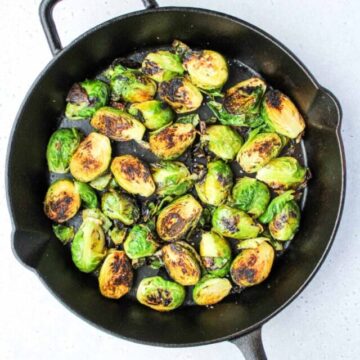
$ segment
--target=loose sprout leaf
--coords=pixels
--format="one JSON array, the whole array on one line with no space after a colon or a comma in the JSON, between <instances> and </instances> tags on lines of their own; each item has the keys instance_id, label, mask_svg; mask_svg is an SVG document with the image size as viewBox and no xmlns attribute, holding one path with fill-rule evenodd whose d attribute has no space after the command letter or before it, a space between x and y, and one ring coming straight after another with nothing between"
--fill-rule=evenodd
<instances>
[{"instance_id":1,"label":"loose sprout leaf","mask_svg":"<svg viewBox=\"0 0 360 360\"><path fill-rule=\"evenodd\" d=\"M242 115L237 115L231 114L226 111L221 104L215 101L210 101L206 103L209 108L214 114L221 124L225 125L240 126L247 126L246 119L245 115L241 114Z\"/></svg>"},{"instance_id":2,"label":"loose sprout leaf","mask_svg":"<svg viewBox=\"0 0 360 360\"><path fill-rule=\"evenodd\" d=\"M68 226L57 224L52 225L53 231L56 237L65 245L70 242L73 238L75 234L74 232L74 228L70 226Z\"/></svg>"},{"instance_id":3,"label":"loose sprout leaf","mask_svg":"<svg viewBox=\"0 0 360 360\"><path fill-rule=\"evenodd\" d=\"M198 114L190 114L188 115L179 117L176 121L178 123L188 124L192 124L195 127L199 124L200 120L200 118Z\"/></svg>"},{"instance_id":4,"label":"loose sprout leaf","mask_svg":"<svg viewBox=\"0 0 360 360\"><path fill-rule=\"evenodd\" d=\"M82 202L85 208L97 208L99 205L98 199L95 191L88 184L77 181L75 181L75 186L76 190L79 194Z\"/></svg>"},{"instance_id":5,"label":"loose sprout leaf","mask_svg":"<svg viewBox=\"0 0 360 360\"><path fill-rule=\"evenodd\" d=\"M112 176L109 172L108 174L103 175L95 179L89 183L90 186L99 191L103 191L109 184L112 180Z\"/></svg>"},{"instance_id":6,"label":"loose sprout leaf","mask_svg":"<svg viewBox=\"0 0 360 360\"><path fill-rule=\"evenodd\" d=\"M224 94L219 89L209 90L200 89L200 91L214 100L216 96L217 97L222 97L220 98L224 97Z\"/></svg>"}]
</instances>

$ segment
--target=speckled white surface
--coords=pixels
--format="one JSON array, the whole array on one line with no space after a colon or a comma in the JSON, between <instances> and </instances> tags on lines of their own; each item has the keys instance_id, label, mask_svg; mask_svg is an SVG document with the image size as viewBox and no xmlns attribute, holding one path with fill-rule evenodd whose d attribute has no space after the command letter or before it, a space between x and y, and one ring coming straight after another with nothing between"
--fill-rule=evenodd
<instances>
[{"instance_id":1,"label":"speckled white surface","mask_svg":"<svg viewBox=\"0 0 360 360\"><path fill-rule=\"evenodd\" d=\"M158 0L161 5L180 5L205 7L232 14L256 25L273 35L298 55L323 86L332 90L341 102L344 113L342 131L346 149L348 176L347 185L347 197L343 218L333 247L324 265L311 283L297 300L263 327L263 338L269 360L316 359L360 359L360 239L359 235L360 201L359 171L360 155L359 147L360 129L359 92L360 76L359 67L360 59L359 24L360 2L356 0L305 0L299 1L277 0L225 0L221 1L213 0ZM0 242L1 267L0 280L0 359L99 359L116 358L165 360L170 358L179 360L205 358L209 360L218 360L243 357L231 343L222 343L203 347L179 349L157 348L130 343L101 332L79 319L61 305L43 286L36 276L18 263L11 252L10 239L11 226L5 199L4 181L5 155L10 130L17 110L27 90L37 75L51 58L37 15L39 0L0 0L1 17L0 24L0 154L0 209L1 213ZM92 26L116 15L142 8L139 0L65 0L56 10L55 15L64 45Z\"/></svg>"}]
</instances>

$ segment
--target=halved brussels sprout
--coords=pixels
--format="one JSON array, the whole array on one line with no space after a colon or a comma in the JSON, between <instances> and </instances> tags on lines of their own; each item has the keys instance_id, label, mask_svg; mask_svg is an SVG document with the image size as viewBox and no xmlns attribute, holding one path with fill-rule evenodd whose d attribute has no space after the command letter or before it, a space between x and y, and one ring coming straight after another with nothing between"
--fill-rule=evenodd
<instances>
[{"instance_id":1,"label":"halved brussels sprout","mask_svg":"<svg viewBox=\"0 0 360 360\"><path fill-rule=\"evenodd\" d=\"M98 200L96 192L91 188L88 184L77 181L75 181L75 188L78 193L79 193L82 203L83 204L85 208L97 208L98 206Z\"/></svg>"},{"instance_id":2,"label":"halved brussels sprout","mask_svg":"<svg viewBox=\"0 0 360 360\"><path fill-rule=\"evenodd\" d=\"M58 224L54 224L52 227L55 235L64 245L70 242L73 238L75 233L74 232L74 228L71 226L66 226Z\"/></svg>"},{"instance_id":3,"label":"halved brussels sprout","mask_svg":"<svg viewBox=\"0 0 360 360\"><path fill-rule=\"evenodd\" d=\"M159 84L159 94L162 99L166 102L174 109L176 113L186 113L191 112L197 110L201 106L203 99L201 92L188 80L186 78L176 77L169 81L165 81Z\"/></svg>"},{"instance_id":4,"label":"halved brussels sprout","mask_svg":"<svg viewBox=\"0 0 360 360\"><path fill-rule=\"evenodd\" d=\"M209 232L203 232L201 237L200 246L200 255L204 266L207 271L211 274L215 276L222 277L226 275L229 271L231 263L231 249L227 241L221 236L213 231Z\"/></svg>"},{"instance_id":5,"label":"halved brussels sprout","mask_svg":"<svg viewBox=\"0 0 360 360\"><path fill-rule=\"evenodd\" d=\"M208 147L210 151L220 158L226 161L234 160L241 147L243 143L242 137L234 130L228 126L222 125L213 125L206 128L205 134L201 136L201 141L208 143Z\"/></svg>"},{"instance_id":6,"label":"halved brussels sprout","mask_svg":"<svg viewBox=\"0 0 360 360\"><path fill-rule=\"evenodd\" d=\"M275 252L272 246L267 241L263 241L254 248L248 248L241 251L234 260L231 266L230 273L235 284L242 287L250 287L259 284L267 278L271 270L275 256Z\"/></svg>"},{"instance_id":7,"label":"halved brussels sprout","mask_svg":"<svg viewBox=\"0 0 360 360\"><path fill-rule=\"evenodd\" d=\"M256 176L257 179L265 183L273 189L287 190L288 189L295 189L305 184L307 179L307 169L301 166L296 158L290 157L281 157L271 160L269 163L259 170Z\"/></svg>"},{"instance_id":8,"label":"halved brussels sprout","mask_svg":"<svg viewBox=\"0 0 360 360\"><path fill-rule=\"evenodd\" d=\"M90 182L105 172L109 165L111 158L111 153L112 151L110 141L106 136L93 132L92 132L82 141L72 157L70 163L70 171L74 178L82 182Z\"/></svg>"},{"instance_id":9,"label":"halved brussels sprout","mask_svg":"<svg viewBox=\"0 0 360 360\"><path fill-rule=\"evenodd\" d=\"M128 111L131 115L137 116L140 112L144 123L145 127L151 130L156 130L161 128L169 124L174 120L175 116L173 110L165 103L161 101L157 100L152 100L144 102L132 104Z\"/></svg>"},{"instance_id":10,"label":"halved brussels sprout","mask_svg":"<svg viewBox=\"0 0 360 360\"><path fill-rule=\"evenodd\" d=\"M266 93L262 107L262 116L267 124L278 133L293 139L297 138L305 129L305 123L303 118L294 104L287 96L276 90L271 90Z\"/></svg>"},{"instance_id":11,"label":"halved brussels sprout","mask_svg":"<svg viewBox=\"0 0 360 360\"><path fill-rule=\"evenodd\" d=\"M79 209L81 204L81 199L78 192L75 187L73 181L66 179L59 179L51 184L47 191L44 202L44 211L47 217L55 222L62 223L70 219L75 216Z\"/></svg>"},{"instance_id":12,"label":"halved brussels sprout","mask_svg":"<svg viewBox=\"0 0 360 360\"><path fill-rule=\"evenodd\" d=\"M136 296L138 301L142 304L155 310L163 312L173 310L181 306L185 299L186 293L184 287L174 282L165 280L159 276L153 276L155 277L144 278L140 283L138 287Z\"/></svg>"},{"instance_id":13,"label":"halved brussels sprout","mask_svg":"<svg viewBox=\"0 0 360 360\"><path fill-rule=\"evenodd\" d=\"M248 139L241 148L238 154L236 159L244 171L248 173L252 173L256 172L265 165L270 162L270 160L278 156L281 151L283 147L282 140L278 134L274 133L259 133L261 134L250 135Z\"/></svg>"},{"instance_id":14,"label":"halved brussels sprout","mask_svg":"<svg viewBox=\"0 0 360 360\"><path fill-rule=\"evenodd\" d=\"M224 105L227 111L233 114L238 114L253 115L258 113L262 98L266 90L266 85L264 81L256 77L252 77L237 84L227 90L225 96L224 101Z\"/></svg>"},{"instance_id":15,"label":"halved brussels sprout","mask_svg":"<svg viewBox=\"0 0 360 360\"><path fill-rule=\"evenodd\" d=\"M165 50L159 50L154 52L150 52L144 59L142 63L142 72L154 80L158 82L166 81L170 80L175 77L183 74L184 70L181 61L180 57L178 55Z\"/></svg>"},{"instance_id":16,"label":"halved brussels sprout","mask_svg":"<svg viewBox=\"0 0 360 360\"><path fill-rule=\"evenodd\" d=\"M198 195L202 202L209 205L218 206L224 202L227 198L233 184L233 175L230 166L221 160L216 160L207 164L207 173L205 177L199 182L195 184L195 187Z\"/></svg>"},{"instance_id":17,"label":"halved brussels sprout","mask_svg":"<svg viewBox=\"0 0 360 360\"><path fill-rule=\"evenodd\" d=\"M200 280L201 274L201 269L200 265L197 260L193 254L196 250L191 251L187 248L191 246L189 244L183 246L182 242L177 242L166 245L162 248L162 252L163 260L165 267L170 277L178 283L184 286L194 285Z\"/></svg>"},{"instance_id":18,"label":"halved brussels sprout","mask_svg":"<svg viewBox=\"0 0 360 360\"><path fill-rule=\"evenodd\" d=\"M198 305L213 305L222 301L225 297L229 295L232 287L231 283L228 279L215 277L211 275L206 275L196 284L193 290L192 294L194 302Z\"/></svg>"},{"instance_id":19,"label":"halved brussels sprout","mask_svg":"<svg viewBox=\"0 0 360 360\"><path fill-rule=\"evenodd\" d=\"M90 208L92 209L87 209L83 210L82 215L83 221L87 220L91 220L95 222L101 226L105 233L109 231L109 230L112 226L112 222L111 221L107 216L102 213L100 209L96 208Z\"/></svg>"},{"instance_id":20,"label":"halved brussels sprout","mask_svg":"<svg viewBox=\"0 0 360 360\"><path fill-rule=\"evenodd\" d=\"M77 129L73 128L61 128L54 132L51 136L48 143L47 148L46 155L49 171L57 173L67 173L69 169L70 160L73 154L79 145L81 140L81 133Z\"/></svg>"},{"instance_id":21,"label":"halved brussels sprout","mask_svg":"<svg viewBox=\"0 0 360 360\"><path fill-rule=\"evenodd\" d=\"M128 141L133 140L138 141L142 140L144 134L146 129L143 124L125 111L109 107L102 107L96 111L92 118L90 123L92 127L96 129L97 131L113 140L118 141Z\"/></svg>"},{"instance_id":22,"label":"halved brussels sprout","mask_svg":"<svg viewBox=\"0 0 360 360\"><path fill-rule=\"evenodd\" d=\"M211 50L202 50L200 51L191 51L186 54L183 60L183 65L189 74L191 82L198 87L205 90L213 90L221 88L227 81L229 72L227 63L224 57L218 52Z\"/></svg>"},{"instance_id":23,"label":"halved brussels sprout","mask_svg":"<svg viewBox=\"0 0 360 360\"><path fill-rule=\"evenodd\" d=\"M94 79L96 80L86 80L80 83L75 83L71 88L66 98L67 104L65 112L66 117L71 120L79 120L91 117L97 109L107 104L109 97L109 90L108 86L104 82Z\"/></svg>"},{"instance_id":24,"label":"halved brussels sprout","mask_svg":"<svg viewBox=\"0 0 360 360\"><path fill-rule=\"evenodd\" d=\"M184 194L189 191L193 184L193 179L189 171L185 165L180 162L163 161L155 164L151 164L150 168L156 185L156 193L160 196L166 196L170 195L175 196L180 196Z\"/></svg>"},{"instance_id":25,"label":"halved brussels sprout","mask_svg":"<svg viewBox=\"0 0 360 360\"><path fill-rule=\"evenodd\" d=\"M235 205L240 209L250 214L255 218L259 217L260 215L264 213L270 200L271 195L269 190L267 186L261 182L255 179L248 177L243 177L238 180L233 188L232 193L232 197Z\"/></svg>"},{"instance_id":26,"label":"halved brussels sprout","mask_svg":"<svg viewBox=\"0 0 360 360\"><path fill-rule=\"evenodd\" d=\"M98 280L99 282L99 288L102 295L108 298L114 299L118 299L120 298L129 292L132 286L133 278L133 271L130 262L123 251L115 250L110 250L109 254L106 257L101 267Z\"/></svg>"},{"instance_id":27,"label":"halved brussels sprout","mask_svg":"<svg viewBox=\"0 0 360 360\"><path fill-rule=\"evenodd\" d=\"M112 175L109 173L98 177L90 182L89 185L95 189L99 191L102 191L106 189L112 179Z\"/></svg>"},{"instance_id":28,"label":"halved brussels sprout","mask_svg":"<svg viewBox=\"0 0 360 360\"><path fill-rule=\"evenodd\" d=\"M123 155L114 158L111 164L111 171L120 187L132 194L140 195L144 197L148 197L152 195L155 191L155 185L151 175L150 171L146 165L138 158L134 156L130 155Z\"/></svg>"},{"instance_id":29,"label":"halved brussels sprout","mask_svg":"<svg viewBox=\"0 0 360 360\"><path fill-rule=\"evenodd\" d=\"M105 237L104 232L100 224L91 218L86 218L83 222L77 232L71 245L71 249L72 259L77 268L81 271L87 273L94 271L102 261L106 255Z\"/></svg>"},{"instance_id":30,"label":"halved brussels sprout","mask_svg":"<svg viewBox=\"0 0 360 360\"><path fill-rule=\"evenodd\" d=\"M188 194L177 199L161 210L157 219L156 228L158 234L163 241L175 241L185 236L188 231L197 224L200 218L202 210L201 206L192 195Z\"/></svg>"},{"instance_id":31,"label":"halved brussels sprout","mask_svg":"<svg viewBox=\"0 0 360 360\"><path fill-rule=\"evenodd\" d=\"M119 220L126 225L131 225L135 223L139 219L140 215L140 211L136 203L132 198L113 189L111 189L102 195L101 206L103 213L111 219Z\"/></svg>"},{"instance_id":32,"label":"halved brussels sprout","mask_svg":"<svg viewBox=\"0 0 360 360\"><path fill-rule=\"evenodd\" d=\"M213 214L212 221L213 230L226 237L238 239L242 239L253 238L263 231L263 229L261 225L254 222L252 218L244 212L240 210L230 207L226 205L222 205L216 209Z\"/></svg>"},{"instance_id":33,"label":"halved brussels sprout","mask_svg":"<svg viewBox=\"0 0 360 360\"><path fill-rule=\"evenodd\" d=\"M132 228L128 234L124 243L124 249L127 255L131 259L136 259L145 257L153 255L157 251L158 246L150 229L146 225L140 224L141 225L136 225Z\"/></svg>"},{"instance_id":34,"label":"halved brussels sprout","mask_svg":"<svg viewBox=\"0 0 360 360\"><path fill-rule=\"evenodd\" d=\"M126 237L127 233L127 229L125 228L121 228L113 227L108 233L112 242L117 246L123 243Z\"/></svg>"},{"instance_id":35,"label":"halved brussels sprout","mask_svg":"<svg viewBox=\"0 0 360 360\"><path fill-rule=\"evenodd\" d=\"M194 141L196 136L196 132L194 126L191 124L176 123L151 133L149 137L149 142L151 151L158 157L165 160L172 160L177 158L183 154Z\"/></svg>"}]
</instances>

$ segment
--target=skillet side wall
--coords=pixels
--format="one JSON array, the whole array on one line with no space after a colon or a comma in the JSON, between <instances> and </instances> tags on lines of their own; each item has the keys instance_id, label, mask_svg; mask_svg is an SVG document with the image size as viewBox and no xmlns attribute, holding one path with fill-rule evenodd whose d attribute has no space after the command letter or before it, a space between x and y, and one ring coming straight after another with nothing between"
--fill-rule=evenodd
<instances>
[{"instance_id":1,"label":"skillet side wall","mask_svg":"<svg viewBox=\"0 0 360 360\"><path fill-rule=\"evenodd\" d=\"M17 125L14 130L8 164L8 181L9 201L14 221L14 250L27 265L35 268L49 288L64 304L90 322L119 336L136 341L168 346L175 345L195 345L222 340L245 333L273 315L296 293L313 273L330 245L342 199L342 159L336 129L340 115L335 105L302 68L290 56L262 34L235 20L205 11L166 9L156 11L142 12L112 20L77 40L57 57L48 67L33 88L19 113ZM50 222L46 220L41 206L47 186L47 171L45 157L46 144L50 135L57 127L57 120L64 107L66 94L73 82L90 77L115 58L145 47L153 47L170 43L176 37L192 46L218 50L226 56L239 59L263 75L268 82L286 93L293 99L305 115L308 125L305 141L309 165L314 174L309 189L300 232L287 251L276 264L269 279L261 285L247 290L239 296L237 304L230 299L210 310L198 307L186 307L169 314L157 313L128 300L110 301L100 296L94 278L82 274L73 267L68 251L57 241L53 239Z\"/></svg>"}]
</instances>

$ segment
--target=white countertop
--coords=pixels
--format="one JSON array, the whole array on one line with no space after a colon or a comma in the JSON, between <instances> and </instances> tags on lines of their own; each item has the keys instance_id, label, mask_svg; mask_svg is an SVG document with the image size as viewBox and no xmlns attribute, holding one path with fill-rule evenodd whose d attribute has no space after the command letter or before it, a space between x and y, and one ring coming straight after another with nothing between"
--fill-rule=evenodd
<instances>
[{"instance_id":1,"label":"white countertop","mask_svg":"<svg viewBox=\"0 0 360 360\"><path fill-rule=\"evenodd\" d=\"M269 360L314 359L360 359L360 185L360 150L358 141L360 137L360 42L358 37L360 33L360 2L356 0L304 0L300 1L278 0L225 0L221 1L213 0L159 0L160 5L197 6L221 11L239 17L267 31L291 49L306 65L322 85L334 92L341 102L344 112L342 130L347 159L347 199L341 224L334 244L326 261L317 275L301 295L288 307L263 327L263 338ZM242 359L240 352L231 343L221 343L203 347L170 349L145 346L121 340L100 331L84 322L66 309L46 290L35 274L25 269L14 257L11 251L10 238L11 227L5 199L4 179L5 157L9 133L18 108L27 90L37 75L51 58L38 18L38 0L0 0L1 15L0 26L0 157L0 213L1 217L0 238L1 269L0 276L0 359L125 359L187 360L202 358L208 360ZM66 0L57 7L55 15L64 45L88 28L114 16L142 8L140 0Z\"/></svg>"}]
</instances>

